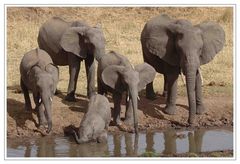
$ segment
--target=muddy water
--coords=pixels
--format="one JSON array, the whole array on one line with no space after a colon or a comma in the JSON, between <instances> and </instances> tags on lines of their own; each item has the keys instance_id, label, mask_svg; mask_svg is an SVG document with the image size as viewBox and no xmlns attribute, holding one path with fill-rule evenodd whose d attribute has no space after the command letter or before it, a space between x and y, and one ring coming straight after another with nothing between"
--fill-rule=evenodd
<instances>
[{"instance_id":1,"label":"muddy water","mask_svg":"<svg viewBox=\"0 0 240 164\"><path fill-rule=\"evenodd\" d=\"M104 144L92 143L77 145L71 137L52 137L50 136L41 138L25 139L7 139L7 157L116 157L125 156L129 157L134 156L139 156L147 152L151 152L159 154L173 154L191 152L195 153L213 151L229 150L233 150L233 131L224 129L220 130L218 129L216 130L207 130L185 131L178 131L170 130L163 132L155 132L141 133L137 136L128 133L108 135L108 142Z\"/></svg>"}]
</instances>

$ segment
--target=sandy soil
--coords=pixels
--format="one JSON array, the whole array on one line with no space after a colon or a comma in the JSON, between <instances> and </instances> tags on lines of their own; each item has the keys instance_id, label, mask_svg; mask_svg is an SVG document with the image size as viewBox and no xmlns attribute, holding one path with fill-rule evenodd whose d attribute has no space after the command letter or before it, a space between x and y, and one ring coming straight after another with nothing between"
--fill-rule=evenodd
<instances>
[{"instance_id":1,"label":"sandy soil","mask_svg":"<svg viewBox=\"0 0 240 164\"><path fill-rule=\"evenodd\" d=\"M178 97L177 102L177 108L176 115L168 115L163 113L164 107L164 98L158 95L159 97L153 101L147 99L143 96L140 96L140 100L138 105L139 131L150 130L164 130L170 128L180 129L193 128L200 128L233 126L233 99L231 96L211 97L205 97L204 102L207 109L205 113L196 117L196 126L189 128L187 122L188 114L187 97ZM22 93L17 88L8 88L7 93L7 109L6 113L7 119L7 137L23 137L37 136L42 135L37 131L38 120L35 112L26 112L24 109L24 98ZM52 117L53 115L53 130L51 135L64 135L64 129L70 125L77 127L79 127L80 122L87 108L88 100L84 95L77 95L77 102L67 102L63 100L66 93L60 93L54 97L53 102ZM114 126L110 126L109 131L112 132L117 132L121 131L121 128ZM125 110L125 106L123 102L121 115L124 119ZM109 97L112 107L114 106L109 95ZM34 107L33 101L32 106Z\"/></svg>"}]
</instances>

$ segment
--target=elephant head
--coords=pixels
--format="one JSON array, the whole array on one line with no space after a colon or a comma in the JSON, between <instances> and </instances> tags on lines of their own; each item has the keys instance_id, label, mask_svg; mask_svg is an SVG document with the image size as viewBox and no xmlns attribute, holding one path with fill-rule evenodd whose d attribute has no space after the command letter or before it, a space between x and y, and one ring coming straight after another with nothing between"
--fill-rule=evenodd
<instances>
[{"instance_id":1,"label":"elephant head","mask_svg":"<svg viewBox=\"0 0 240 164\"><path fill-rule=\"evenodd\" d=\"M53 78L55 77L51 74L55 72L56 74L55 76L58 78L58 70L54 65L50 64L46 66L46 71L42 70L42 69L40 66L36 65L32 66L30 70L28 72L29 79L34 82L35 85L33 91L34 92L39 94L39 103L42 103L44 106L45 110L44 114L47 120L48 126L48 132L50 132L52 128L52 118L51 114L52 104L52 100L55 92L58 79Z\"/></svg>"},{"instance_id":2,"label":"elephant head","mask_svg":"<svg viewBox=\"0 0 240 164\"><path fill-rule=\"evenodd\" d=\"M142 90L148 83L152 82L155 76L156 72L154 68L148 64L146 63L142 63L144 64L137 65L134 70L133 66L112 65L106 67L103 71L101 76L104 83L116 91L121 93L124 91L128 91L129 93L129 97L132 101L133 116L135 132L137 133L138 132L138 128L137 109L138 109L137 104L138 92Z\"/></svg>"},{"instance_id":3,"label":"elephant head","mask_svg":"<svg viewBox=\"0 0 240 164\"><path fill-rule=\"evenodd\" d=\"M75 27L70 27L66 30L62 36L60 43L61 46L65 51L70 52L82 58L86 58L87 52L91 52L95 56L96 60L100 60L100 59L105 53L105 38L101 28L95 27L90 27L87 25L81 25L83 26Z\"/></svg>"}]
</instances>

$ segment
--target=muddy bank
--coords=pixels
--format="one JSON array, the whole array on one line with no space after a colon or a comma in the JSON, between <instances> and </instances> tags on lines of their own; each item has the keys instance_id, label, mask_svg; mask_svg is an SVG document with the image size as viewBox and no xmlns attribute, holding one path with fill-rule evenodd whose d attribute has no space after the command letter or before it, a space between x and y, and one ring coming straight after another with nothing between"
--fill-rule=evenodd
<instances>
[{"instance_id":1,"label":"muddy bank","mask_svg":"<svg viewBox=\"0 0 240 164\"><path fill-rule=\"evenodd\" d=\"M177 108L176 115L170 115L164 114L164 98L159 95L157 99L153 101L148 100L142 95L140 97L138 114L139 122L139 131L152 130L162 130L170 128L179 129L183 129L218 127L233 127L233 98L230 96L213 97L209 96L204 98L204 102L206 107L206 111L204 114L196 116L197 124L195 127L187 127L188 109L187 98L178 96L177 103ZM14 137L41 136L37 129L38 121L36 114L37 113L24 111L24 98L22 93L15 89L7 89L7 109L6 113L7 117L7 137ZM66 93L61 93L54 97L53 102L52 116L53 124L53 130L51 135L64 135L64 128L70 125L74 125L75 127L79 127L80 122L87 108L88 100L86 96L82 95L77 95L77 102L67 102L63 100ZM115 126L110 126L109 131L116 133L122 130ZM121 114L123 119L125 112L125 106L122 102L122 110ZM112 106L111 98L109 97Z\"/></svg>"}]
</instances>

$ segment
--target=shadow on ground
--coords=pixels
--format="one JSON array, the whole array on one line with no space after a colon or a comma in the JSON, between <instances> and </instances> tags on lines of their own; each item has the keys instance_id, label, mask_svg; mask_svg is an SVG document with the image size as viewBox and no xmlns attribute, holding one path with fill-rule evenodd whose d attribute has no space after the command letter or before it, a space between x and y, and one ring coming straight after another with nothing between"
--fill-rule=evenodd
<instances>
[{"instance_id":1,"label":"shadow on ground","mask_svg":"<svg viewBox=\"0 0 240 164\"><path fill-rule=\"evenodd\" d=\"M7 101L7 112L9 116L13 118L16 122L17 127L19 127L23 129L24 128L26 128L25 124L27 120L33 121L32 122L35 124L36 128L38 124L37 122L33 117L32 112L34 111L28 111L24 110L24 103L18 101L14 99L8 98Z\"/></svg>"}]
</instances>

